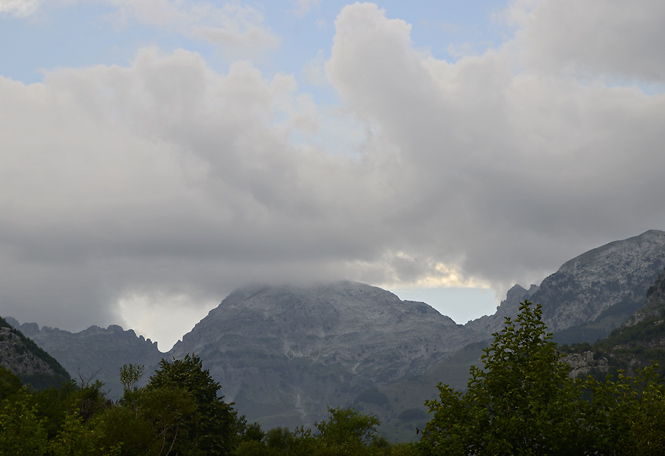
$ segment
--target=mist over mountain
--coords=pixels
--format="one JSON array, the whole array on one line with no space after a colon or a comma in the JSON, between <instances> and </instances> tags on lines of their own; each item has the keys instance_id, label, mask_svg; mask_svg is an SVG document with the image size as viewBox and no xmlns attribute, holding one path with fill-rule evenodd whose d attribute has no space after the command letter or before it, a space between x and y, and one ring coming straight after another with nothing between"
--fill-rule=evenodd
<instances>
[{"instance_id":1,"label":"mist over mountain","mask_svg":"<svg viewBox=\"0 0 665 456\"><path fill-rule=\"evenodd\" d=\"M93 373L108 384L112 392L121 391L118 380L119 368L126 363L144 364L149 373L161 357L180 358L189 353L196 353L222 387L222 393L251 421L260 421L265 427L309 424L325 415L327 406L352 405L376 412L388 427L410 429L412 419L422 419L423 401L434 394L438 380L464 387L470 364L478 364L481 347L503 326L505 318L517 315L519 303L526 299L542 304L545 320L559 341L570 343L593 341L620 326L644 305L647 292L665 266L665 232L652 230L635 237L601 246L569 260L539 284L526 288L515 284L495 313L460 326L425 303L401 300L390 292L365 284L347 281L300 286L290 285L252 285L235 290L204 318L166 354L159 352L155 344L117 326L104 329L96 327L75 334L34 324L22 324L21 329L63 364L74 377L80 372Z\"/></svg>"}]
</instances>

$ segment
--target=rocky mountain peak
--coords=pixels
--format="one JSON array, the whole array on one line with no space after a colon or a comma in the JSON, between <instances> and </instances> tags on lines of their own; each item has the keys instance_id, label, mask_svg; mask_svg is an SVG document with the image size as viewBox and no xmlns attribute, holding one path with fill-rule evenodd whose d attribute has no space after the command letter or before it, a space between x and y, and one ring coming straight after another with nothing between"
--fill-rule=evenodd
<instances>
[{"instance_id":1,"label":"rocky mountain peak","mask_svg":"<svg viewBox=\"0 0 665 456\"><path fill-rule=\"evenodd\" d=\"M308 421L307 416L317 418L323 414L330 403L348 403L369 386L385 384L426 371L432 364L479 337L472 331L466 330L425 303L404 301L387 291L361 283L344 281L306 286L281 285L277 286L255 285L234 291L177 343L168 355L178 357L194 352L201 356L211 373L225 388L224 395L235 402L250 419L270 420L265 415L280 415L281 423L289 423L288 414L296 414L292 424L301 424Z\"/></svg>"},{"instance_id":2,"label":"rocky mountain peak","mask_svg":"<svg viewBox=\"0 0 665 456\"><path fill-rule=\"evenodd\" d=\"M646 292L665 265L665 231L650 230L638 236L624 240L613 242L587 252L563 264L557 272L544 279L539 289L533 296L533 301L543 303L543 317L552 331L558 331L601 318L604 312L618 305L619 309L614 309L621 314L619 325L644 303Z\"/></svg>"}]
</instances>

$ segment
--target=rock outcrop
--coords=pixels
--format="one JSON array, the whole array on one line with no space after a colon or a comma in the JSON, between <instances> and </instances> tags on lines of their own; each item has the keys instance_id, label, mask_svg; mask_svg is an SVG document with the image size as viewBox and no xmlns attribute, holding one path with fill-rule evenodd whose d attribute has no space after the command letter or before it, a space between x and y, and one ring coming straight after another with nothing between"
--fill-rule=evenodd
<instances>
[{"instance_id":1,"label":"rock outcrop","mask_svg":"<svg viewBox=\"0 0 665 456\"><path fill-rule=\"evenodd\" d=\"M0 365L8 369L24 383L37 388L43 388L53 386L58 386L69 380L69 376L65 369L52 357L19 331L11 326L6 320L0 318Z\"/></svg>"},{"instance_id":2,"label":"rock outcrop","mask_svg":"<svg viewBox=\"0 0 665 456\"><path fill-rule=\"evenodd\" d=\"M607 357L595 356L594 352L589 350L581 353L574 353L562 357L561 361L570 365L571 369L568 376L573 379L580 377L584 377L594 370L605 374L609 368Z\"/></svg>"},{"instance_id":3,"label":"rock outcrop","mask_svg":"<svg viewBox=\"0 0 665 456\"><path fill-rule=\"evenodd\" d=\"M613 320L616 327L622 324L631 314L644 305L646 293L665 266L665 232L652 230L635 237L620 241L613 242L585 253L563 264L556 273L544 279L538 291L532 296L532 301L543 304L543 316L551 331L555 332L591 322L606 317L610 326L613 315L618 317Z\"/></svg>"}]
</instances>

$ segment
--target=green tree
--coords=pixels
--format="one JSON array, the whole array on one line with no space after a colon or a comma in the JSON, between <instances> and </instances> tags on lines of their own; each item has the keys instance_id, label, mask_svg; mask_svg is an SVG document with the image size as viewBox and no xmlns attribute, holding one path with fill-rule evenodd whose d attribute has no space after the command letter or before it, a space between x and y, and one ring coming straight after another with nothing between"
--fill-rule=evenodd
<instances>
[{"instance_id":1,"label":"green tree","mask_svg":"<svg viewBox=\"0 0 665 456\"><path fill-rule=\"evenodd\" d=\"M23 385L20 379L15 375L8 369L0 365L0 401L10 397L16 394L23 389Z\"/></svg>"},{"instance_id":2,"label":"green tree","mask_svg":"<svg viewBox=\"0 0 665 456\"><path fill-rule=\"evenodd\" d=\"M657 375L658 365L654 365L639 371L635 377L629 377L620 372L615 382L608 378L603 382L590 377L586 380L585 386L591 397L587 409L585 426L594 437L592 450L597 454L640 455L665 455L665 386Z\"/></svg>"},{"instance_id":3,"label":"green tree","mask_svg":"<svg viewBox=\"0 0 665 456\"><path fill-rule=\"evenodd\" d=\"M328 411L330 415L327 421L315 422L315 426L318 431L318 439L330 445L345 446L343 445L358 447L370 444L378 435L378 431L377 427L381 424L380 420L375 416L361 413L353 408L343 408L339 407L333 408L328 407Z\"/></svg>"},{"instance_id":4,"label":"green tree","mask_svg":"<svg viewBox=\"0 0 665 456\"><path fill-rule=\"evenodd\" d=\"M27 390L22 390L0 404L0 455L15 456L22 455L37 456L45 454L47 447L47 434L44 428L44 420L38 417L36 409L31 396Z\"/></svg>"},{"instance_id":5,"label":"green tree","mask_svg":"<svg viewBox=\"0 0 665 456\"><path fill-rule=\"evenodd\" d=\"M467 393L457 392L447 385L438 384L439 398L425 403L434 415L425 428L419 446L420 453L429 455L464 454L490 455L509 454L580 454L587 444L584 432L580 430L580 391L567 376L569 368L566 364L559 362L555 347L543 321L541 307L526 301L520 306L520 312L514 322L508 317L503 331L494 334L494 340L481 357L483 368L471 367Z\"/></svg>"},{"instance_id":6,"label":"green tree","mask_svg":"<svg viewBox=\"0 0 665 456\"><path fill-rule=\"evenodd\" d=\"M121 367L120 374L120 379L124 389L124 393L132 392L137 390L137 385L140 380L143 376L145 369L143 365L128 364Z\"/></svg>"},{"instance_id":7,"label":"green tree","mask_svg":"<svg viewBox=\"0 0 665 456\"><path fill-rule=\"evenodd\" d=\"M162 360L159 368L150 380L143 393L149 396L155 394L172 394L178 398L178 406L168 410L172 421L168 428L163 428L173 442L171 454L204 455L229 455L237 442L238 418L232 404L228 404L223 401L223 396L219 395L220 384L213 379L207 369L203 369L202 362L196 355L187 355L184 359L170 361ZM169 402L161 398L159 402L165 407ZM187 395L191 402L186 399Z\"/></svg>"},{"instance_id":8,"label":"green tree","mask_svg":"<svg viewBox=\"0 0 665 456\"><path fill-rule=\"evenodd\" d=\"M102 431L104 426L97 420L84 424L82 417L76 412L72 412L67 415L59 433L56 438L50 442L50 454L54 456L116 456L120 454L121 443L115 441L111 444L107 444Z\"/></svg>"}]
</instances>

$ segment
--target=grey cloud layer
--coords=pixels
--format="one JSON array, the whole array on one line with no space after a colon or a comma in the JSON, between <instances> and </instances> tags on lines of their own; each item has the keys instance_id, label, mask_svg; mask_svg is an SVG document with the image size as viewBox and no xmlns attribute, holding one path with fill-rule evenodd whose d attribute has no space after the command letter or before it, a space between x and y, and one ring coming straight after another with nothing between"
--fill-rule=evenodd
<instances>
[{"instance_id":1,"label":"grey cloud layer","mask_svg":"<svg viewBox=\"0 0 665 456\"><path fill-rule=\"evenodd\" d=\"M116 301L129 293L170 293L218 299L246 281L350 278L375 283L407 283L447 274L445 265L465 278L502 287L539 279L572 256L604 242L641 233L650 228L665 229L662 120L665 116L665 96L648 96L635 87L607 87L599 82L617 73L650 82L663 80L664 55L646 44L662 31L626 17L618 2L603 10L608 20L592 24L599 36L615 33L612 17L623 25L616 40L640 54L603 52L585 39L583 20L544 0L528 10L517 1L506 15L519 23L516 38L497 49L449 63L413 50L406 22L388 18L372 4L349 5L340 13L326 75L345 103L343 110L316 105L289 74L267 77L249 63L234 63L226 75L213 72L199 55L182 50L165 56L153 49L141 50L132 66L53 70L42 84L28 85L0 79L0 267L0 299L5 313L26 319L40 311L40 321L65 327L112 322ZM579 32L576 46L560 44L553 31L563 21ZM349 137L329 140L331 125L347 124ZM565 67L570 62L584 63L585 78L576 80ZM338 153L340 143L353 146L352 153ZM663 23L665 13L658 8L651 12ZM554 71L543 71L543 58ZM634 2L622 8L640 8Z\"/></svg>"}]
</instances>

